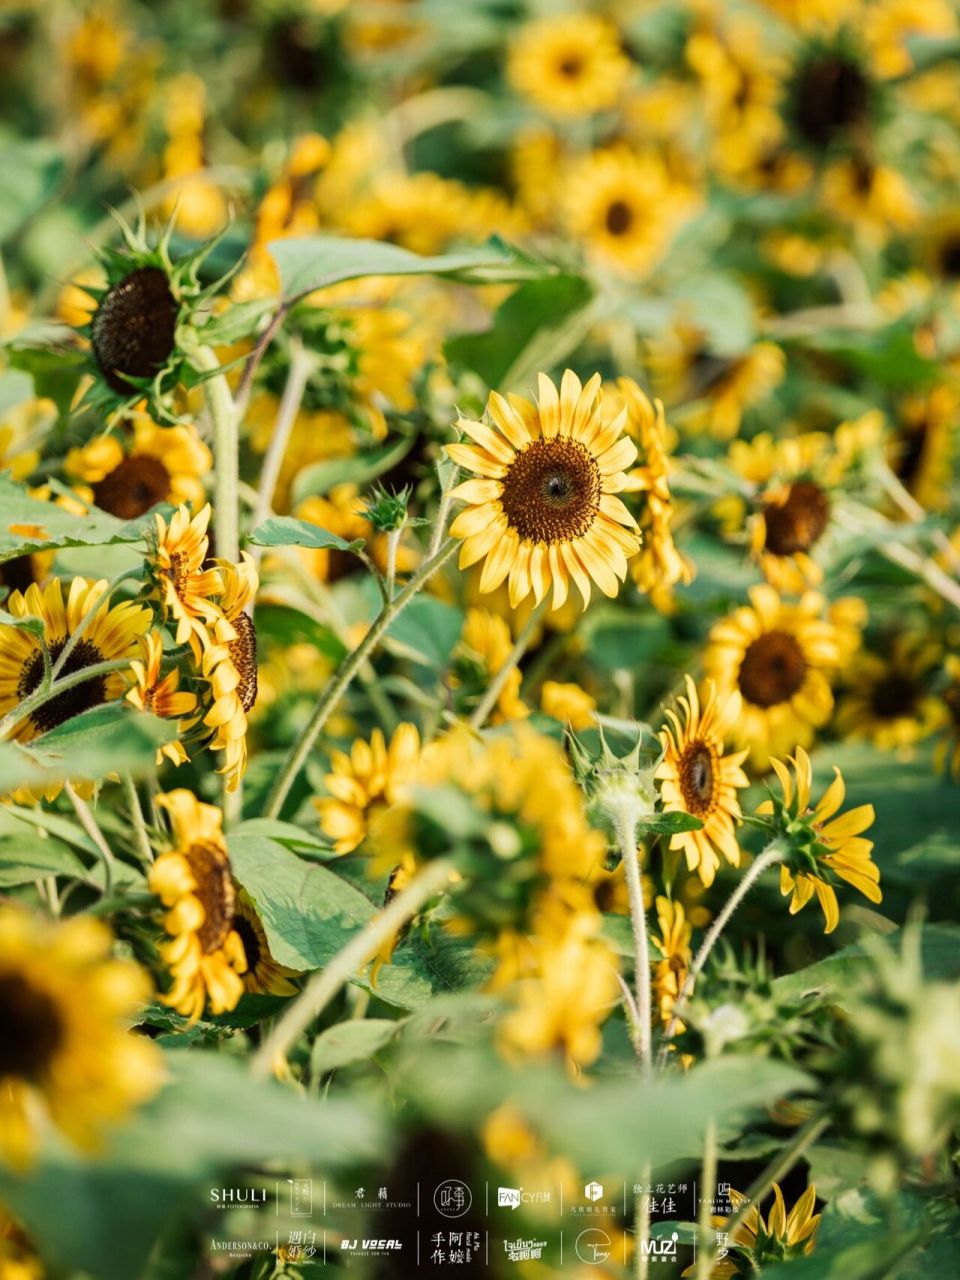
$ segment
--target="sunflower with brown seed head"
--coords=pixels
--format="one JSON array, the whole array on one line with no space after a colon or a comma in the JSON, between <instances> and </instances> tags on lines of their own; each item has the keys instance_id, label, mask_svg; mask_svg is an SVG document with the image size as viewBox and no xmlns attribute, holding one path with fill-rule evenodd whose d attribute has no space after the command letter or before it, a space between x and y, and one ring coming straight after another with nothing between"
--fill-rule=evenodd
<instances>
[{"instance_id":1,"label":"sunflower with brown seed head","mask_svg":"<svg viewBox=\"0 0 960 1280\"><path fill-rule=\"evenodd\" d=\"M453 496L468 504L451 525L451 533L462 540L460 568L485 560L479 590L493 591L506 579L513 607L532 592L539 604L553 588L553 608L559 608L567 598L571 578L576 583L586 609L593 581L608 596L615 597L627 573L628 559L640 549L636 521L616 494L626 487L625 469L636 459L637 447L623 432L626 420L625 409L609 425L603 422L599 373L584 386L571 370L565 371L559 392L547 376L541 373L537 406L515 395L490 394L487 411L492 424L462 419L458 423L471 442L446 446L450 458L477 476L456 487Z\"/></svg>"},{"instance_id":2,"label":"sunflower with brown seed head","mask_svg":"<svg viewBox=\"0 0 960 1280\"><path fill-rule=\"evenodd\" d=\"M243 976L245 990L252 993L289 996L297 994L297 989L289 980L297 972L276 961L271 953L265 931L252 899L245 889L238 888L233 926L241 941L246 959L246 969Z\"/></svg>"},{"instance_id":3,"label":"sunflower with brown seed head","mask_svg":"<svg viewBox=\"0 0 960 1280\"><path fill-rule=\"evenodd\" d=\"M509 51L508 76L515 89L534 104L554 116L572 119L614 107L625 83L631 64L621 48L618 32L607 19L595 14L572 13L545 17L522 26Z\"/></svg>"},{"instance_id":4,"label":"sunflower with brown seed head","mask_svg":"<svg viewBox=\"0 0 960 1280\"><path fill-rule=\"evenodd\" d=\"M191 717L197 706L197 697L191 692L179 689L180 670L176 665L164 676L162 672L163 650L161 635L152 630L140 639L142 656L130 662L135 684L127 693L127 700L140 709L165 719L183 721L185 729L193 724ZM157 748L157 765L165 758L176 766L190 759L179 737Z\"/></svg>"},{"instance_id":5,"label":"sunflower with brown seed head","mask_svg":"<svg viewBox=\"0 0 960 1280\"><path fill-rule=\"evenodd\" d=\"M197 663L213 641L212 630L223 615L216 599L224 592L220 569L204 569L209 549L207 530L212 510L208 503L193 518L186 506L179 507L168 524L162 515L156 514L155 546L153 556L154 594L159 598L164 617L176 622L176 644L189 644Z\"/></svg>"},{"instance_id":6,"label":"sunflower with brown seed head","mask_svg":"<svg viewBox=\"0 0 960 1280\"><path fill-rule=\"evenodd\" d=\"M718 699L712 683L708 681L705 704L702 711L693 679L685 676L687 696L678 698L681 715L669 708L666 713L669 724L659 732L664 755L655 775L660 781L664 809L685 812L701 820L701 829L673 834L670 848L684 851L689 870L696 871L705 886L711 886L722 855L730 865L739 866L741 854L734 828L742 815L736 792L749 784L741 766L749 752L745 749L725 756L724 745L740 715L743 700L737 691Z\"/></svg>"},{"instance_id":7,"label":"sunflower with brown seed head","mask_svg":"<svg viewBox=\"0 0 960 1280\"><path fill-rule=\"evenodd\" d=\"M834 706L831 681L838 668L857 646L859 610L841 611L824 618L824 600L818 593L806 592L796 604L785 604L773 588L764 584L749 589L750 603L712 626L704 659L705 670L715 679L719 697L739 690L743 708L731 730L735 742L749 749L754 766L766 769L772 756L812 742L815 730L827 722Z\"/></svg>"},{"instance_id":8,"label":"sunflower with brown seed head","mask_svg":"<svg viewBox=\"0 0 960 1280\"><path fill-rule=\"evenodd\" d=\"M103 1130L158 1090L163 1076L162 1057L149 1039L129 1032L130 1017L150 999L151 983L139 965L111 957L113 938L105 924L85 914L53 925L14 905L0 906L0 1126L0 1156L19 1168L29 1163L39 1138L37 1119L45 1115L70 1142L88 1151L99 1147ZM5 1273L0 1252L0 1275Z\"/></svg>"},{"instance_id":9,"label":"sunflower with brown seed head","mask_svg":"<svg viewBox=\"0 0 960 1280\"><path fill-rule=\"evenodd\" d=\"M376 814L396 802L403 787L413 779L420 759L420 738L416 726L410 722L399 725L388 746L381 731L375 729L369 743L360 739L354 742L349 753L336 751L331 754L332 770L324 779L328 794L314 800L323 830L334 842L336 853L349 854L362 843Z\"/></svg>"},{"instance_id":10,"label":"sunflower with brown seed head","mask_svg":"<svg viewBox=\"0 0 960 1280\"><path fill-rule=\"evenodd\" d=\"M160 1000L194 1022L202 1015L206 1002L214 1014L234 1009L243 993L247 959L241 935L235 927L237 896L218 808L200 803L191 792L181 789L159 796L157 803L170 814L176 848L160 856L149 870L149 887L169 909L163 923L171 939L159 948L173 979L173 986Z\"/></svg>"}]
</instances>

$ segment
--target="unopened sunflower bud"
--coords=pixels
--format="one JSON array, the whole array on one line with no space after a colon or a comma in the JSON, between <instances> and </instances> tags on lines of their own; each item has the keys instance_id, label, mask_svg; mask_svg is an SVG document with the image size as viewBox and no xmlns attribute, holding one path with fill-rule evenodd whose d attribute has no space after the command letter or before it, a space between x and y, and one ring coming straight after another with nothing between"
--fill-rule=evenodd
<instances>
[{"instance_id":1,"label":"unopened sunflower bud","mask_svg":"<svg viewBox=\"0 0 960 1280\"><path fill-rule=\"evenodd\" d=\"M398 492L392 493L378 486L371 495L365 509L366 517L377 532L384 533L399 531L407 523L409 499L411 495L411 490L408 486Z\"/></svg>"}]
</instances>

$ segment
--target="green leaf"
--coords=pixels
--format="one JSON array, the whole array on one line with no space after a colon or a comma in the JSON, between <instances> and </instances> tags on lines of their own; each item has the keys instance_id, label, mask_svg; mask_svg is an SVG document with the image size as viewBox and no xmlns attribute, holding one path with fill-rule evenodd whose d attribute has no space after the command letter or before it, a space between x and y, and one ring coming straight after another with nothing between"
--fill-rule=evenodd
<instances>
[{"instance_id":1,"label":"green leaf","mask_svg":"<svg viewBox=\"0 0 960 1280\"><path fill-rule=\"evenodd\" d=\"M401 646L407 655L423 665L441 670L447 666L452 652L459 640L463 626L463 613L459 608L428 596L418 596L395 618L386 634L394 647Z\"/></svg>"},{"instance_id":2,"label":"green leaf","mask_svg":"<svg viewBox=\"0 0 960 1280\"><path fill-rule=\"evenodd\" d=\"M855 943L812 965L776 979L772 985L779 998L796 998L806 994L823 993L842 1006L846 995L857 992L863 974L874 966L866 946ZM923 973L928 979L950 981L960 979L960 924L924 924L921 929L920 946ZM897 930L884 936L884 943L896 951L902 948L903 930Z\"/></svg>"},{"instance_id":3,"label":"green leaf","mask_svg":"<svg viewBox=\"0 0 960 1280\"><path fill-rule=\"evenodd\" d=\"M685 316L704 333L707 347L712 354L720 357L737 355L749 347L755 336L755 305L744 287L728 276L709 272L698 272L686 277L672 292L672 297L679 302Z\"/></svg>"},{"instance_id":4,"label":"green leaf","mask_svg":"<svg viewBox=\"0 0 960 1280\"><path fill-rule=\"evenodd\" d=\"M450 361L473 370L491 387L503 386L521 354L534 342L555 350L561 331L577 328L570 325L574 316L584 316L593 298L592 286L581 277L563 274L527 282L519 287L497 310L491 328L479 334L458 335L446 342L445 353ZM543 364L555 364L559 357L555 356Z\"/></svg>"},{"instance_id":5,"label":"green leaf","mask_svg":"<svg viewBox=\"0 0 960 1280\"><path fill-rule=\"evenodd\" d=\"M230 834L228 842L235 875L254 900L274 957L283 964L298 970L312 970L325 965L376 912L372 902L325 865L303 861L282 845L267 837L238 833Z\"/></svg>"},{"instance_id":6,"label":"green leaf","mask_svg":"<svg viewBox=\"0 0 960 1280\"><path fill-rule=\"evenodd\" d=\"M482 246L430 257L421 256L395 245L378 241L327 236L291 237L268 245L279 270L283 295L290 302L316 290L344 281L372 276L438 275L475 283L527 278L533 274L543 274L544 268L495 239Z\"/></svg>"},{"instance_id":7,"label":"green leaf","mask_svg":"<svg viewBox=\"0 0 960 1280\"><path fill-rule=\"evenodd\" d=\"M25 223L55 192L62 176L64 161L51 142L16 140L6 134L0 138L0 170L3 174L3 182L0 186L0 242L10 239Z\"/></svg>"},{"instance_id":8,"label":"green leaf","mask_svg":"<svg viewBox=\"0 0 960 1280\"><path fill-rule=\"evenodd\" d=\"M19 617L15 616L0 608L0 626L24 630L36 636L43 636L45 629L44 620L35 616Z\"/></svg>"},{"instance_id":9,"label":"green leaf","mask_svg":"<svg viewBox=\"0 0 960 1280\"><path fill-rule=\"evenodd\" d=\"M54 503L35 500L28 495L25 487L17 484L8 476L0 475L0 562L32 552L63 547L96 546L118 543L143 543L146 530L152 526L153 516L146 516L126 523L94 507L84 516L75 516Z\"/></svg>"},{"instance_id":10,"label":"green leaf","mask_svg":"<svg viewBox=\"0 0 960 1280\"><path fill-rule=\"evenodd\" d=\"M21 834L0 834L0 889L27 883L49 875L60 875L83 880L87 875L87 868L68 846L56 840L28 831Z\"/></svg>"},{"instance_id":11,"label":"green leaf","mask_svg":"<svg viewBox=\"0 0 960 1280\"><path fill-rule=\"evenodd\" d=\"M684 812L677 811L673 812L664 812L642 819L639 824L640 828L652 833L663 834L671 834L702 829L703 824L701 820Z\"/></svg>"},{"instance_id":12,"label":"green leaf","mask_svg":"<svg viewBox=\"0 0 960 1280\"><path fill-rule=\"evenodd\" d=\"M34 394L34 385L33 380L29 373L18 369L8 369L0 373L0 413L4 413L33 398Z\"/></svg>"},{"instance_id":13,"label":"green leaf","mask_svg":"<svg viewBox=\"0 0 960 1280\"><path fill-rule=\"evenodd\" d=\"M402 1022L389 1019L370 1019L349 1021L329 1028L320 1035L314 1043L311 1054L311 1067L314 1074L323 1074L360 1061L366 1061L393 1039L402 1027Z\"/></svg>"},{"instance_id":14,"label":"green leaf","mask_svg":"<svg viewBox=\"0 0 960 1280\"><path fill-rule=\"evenodd\" d=\"M900 1264L916 1247L920 1240L919 1232L892 1232L886 1227L874 1239L857 1244L829 1249L819 1246L808 1256L764 1268L764 1280L879 1280L899 1274L903 1280L920 1272L900 1272Z\"/></svg>"},{"instance_id":15,"label":"green leaf","mask_svg":"<svg viewBox=\"0 0 960 1280\"><path fill-rule=\"evenodd\" d=\"M286 1161L312 1162L322 1174L354 1161L383 1160L387 1140L379 1117L369 1104L343 1099L312 1100L270 1081L254 1082L242 1061L217 1054L178 1050L165 1055L172 1080L126 1127L116 1132L97 1161L77 1157L61 1148L48 1148L36 1170L19 1177L0 1169L0 1196L28 1226L52 1261L100 1280L128 1280L139 1275L160 1232L182 1212L195 1217L210 1205L209 1188L232 1168L270 1163L278 1171L260 1179L272 1215L277 1180L285 1177Z\"/></svg>"},{"instance_id":16,"label":"green leaf","mask_svg":"<svg viewBox=\"0 0 960 1280\"><path fill-rule=\"evenodd\" d=\"M121 767L135 776L151 774L154 769L157 748L176 737L176 723L137 710L125 702L113 702L81 713L26 746L13 743L0 743L0 795L24 786L39 789L67 778L97 781Z\"/></svg>"},{"instance_id":17,"label":"green leaf","mask_svg":"<svg viewBox=\"0 0 960 1280\"><path fill-rule=\"evenodd\" d=\"M305 468L297 474L292 487L293 503L298 503L308 496L327 494L336 485L346 482L351 482L362 488L399 463L410 451L417 439L414 435L399 437L396 441L365 453L343 458L334 458L315 463Z\"/></svg>"},{"instance_id":18,"label":"green leaf","mask_svg":"<svg viewBox=\"0 0 960 1280\"><path fill-rule=\"evenodd\" d=\"M256 545L267 547L288 546L294 545L315 549L334 549L347 552L355 552L363 547L362 539L349 542L306 521L290 517L272 517L259 526L249 537L249 541Z\"/></svg>"}]
</instances>

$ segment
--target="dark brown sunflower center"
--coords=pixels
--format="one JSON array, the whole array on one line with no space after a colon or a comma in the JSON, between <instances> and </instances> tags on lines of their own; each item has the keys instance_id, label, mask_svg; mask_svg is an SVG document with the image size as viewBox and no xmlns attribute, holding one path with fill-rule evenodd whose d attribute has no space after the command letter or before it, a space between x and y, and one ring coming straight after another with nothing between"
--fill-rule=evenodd
<instances>
[{"instance_id":1,"label":"dark brown sunflower center","mask_svg":"<svg viewBox=\"0 0 960 1280\"><path fill-rule=\"evenodd\" d=\"M940 247L939 260L940 271L943 276L949 279L960 279L960 235L955 234L946 238Z\"/></svg>"},{"instance_id":2,"label":"dark brown sunflower center","mask_svg":"<svg viewBox=\"0 0 960 1280\"><path fill-rule=\"evenodd\" d=\"M238 638L228 643L230 657L241 679L236 691L244 711L249 712L256 702L258 690L256 629L252 620L246 613L241 612L232 622Z\"/></svg>"},{"instance_id":3,"label":"dark brown sunflower center","mask_svg":"<svg viewBox=\"0 0 960 1280\"><path fill-rule=\"evenodd\" d=\"M125 458L114 470L93 486L94 500L98 507L122 519L135 519L171 495L171 475L161 460L148 454L134 454Z\"/></svg>"},{"instance_id":4,"label":"dark brown sunflower center","mask_svg":"<svg viewBox=\"0 0 960 1280\"><path fill-rule=\"evenodd\" d=\"M582 57L574 52L565 55L558 65L558 70L560 75L568 79L575 79L582 74L584 67L584 63Z\"/></svg>"},{"instance_id":5,"label":"dark brown sunflower center","mask_svg":"<svg viewBox=\"0 0 960 1280\"><path fill-rule=\"evenodd\" d=\"M106 691L106 677L99 675L83 681L51 699L33 711L29 718L39 733L48 732L73 717L104 702ZM82 638L74 646L59 674L59 678L77 673L86 668L104 661L104 656L95 644ZM18 695L21 700L36 690L41 683L44 668L42 654L38 648L23 666L18 683ZM57 640L49 646L51 661L55 664L65 646L65 640Z\"/></svg>"},{"instance_id":6,"label":"dark brown sunflower center","mask_svg":"<svg viewBox=\"0 0 960 1280\"><path fill-rule=\"evenodd\" d=\"M894 719L911 715L915 710L920 691L916 683L906 675L894 672L888 675L876 684L873 690L871 702L873 712L879 719Z\"/></svg>"},{"instance_id":7,"label":"dark brown sunflower center","mask_svg":"<svg viewBox=\"0 0 960 1280\"><path fill-rule=\"evenodd\" d=\"M825 148L849 129L863 122L867 115L870 97L870 85L861 68L853 59L835 54L825 54L810 61L801 72L796 91L796 127L805 141L814 147Z\"/></svg>"},{"instance_id":8,"label":"dark brown sunflower center","mask_svg":"<svg viewBox=\"0 0 960 1280\"><path fill-rule=\"evenodd\" d=\"M7 587L10 591L17 590L22 593L26 591L29 586L37 580L34 570L34 564L32 556L28 554L15 557L0 563L0 585Z\"/></svg>"},{"instance_id":9,"label":"dark brown sunflower center","mask_svg":"<svg viewBox=\"0 0 960 1280\"><path fill-rule=\"evenodd\" d=\"M262 957L263 951L257 931L252 922L242 914L237 914L233 922L233 928L240 937L247 963L247 971L253 974Z\"/></svg>"},{"instance_id":10,"label":"dark brown sunflower center","mask_svg":"<svg viewBox=\"0 0 960 1280\"><path fill-rule=\"evenodd\" d=\"M682 794L688 811L696 816L700 816L708 812L713 801L715 785L714 758L711 749L702 741L694 741L686 747L681 756L679 764L679 777Z\"/></svg>"},{"instance_id":11,"label":"dark brown sunflower center","mask_svg":"<svg viewBox=\"0 0 960 1280\"><path fill-rule=\"evenodd\" d=\"M784 501L780 503L773 502L766 505L764 511L766 531L765 548L774 555L785 556L808 551L816 544L825 531L829 520L830 508L827 496L817 484L809 481L802 481L792 485Z\"/></svg>"},{"instance_id":12,"label":"dark brown sunflower center","mask_svg":"<svg viewBox=\"0 0 960 1280\"><path fill-rule=\"evenodd\" d=\"M51 997L14 973L0 973L0 1077L15 1076L32 1081L42 1078L49 1068L64 1039L65 1029L59 1008Z\"/></svg>"},{"instance_id":13,"label":"dark brown sunflower center","mask_svg":"<svg viewBox=\"0 0 960 1280\"><path fill-rule=\"evenodd\" d=\"M893 464L893 468L897 476L908 488L917 481L926 459L927 446L931 433L930 424L924 419L908 425L901 436Z\"/></svg>"},{"instance_id":14,"label":"dark brown sunflower center","mask_svg":"<svg viewBox=\"0 0 960 1280\"><path fill-rule=\"evenodd\" d=\"M943 694L943 698L954 725L960 728L960 684L954 683L947 687Z\"/></svg>"},{"instance_id":15,"label":"dark brown sunflower center","mask_svg":"<svg viewBox=\"0 0 960 1280\"><path fill-rule=\"evenodd\" d=\"M223 850L215 844L201 841L190 845L186 855L196 883L195 893L204 908L205 919L197 935L204 954L211 954L223 945L235 923L235 891L228 860Z\"/></svg>"},{"instance_id":16,"label":"dark brown sunflower center","mask_svg":"<svg viewBox=\"0 0 960 1280\"><path fill-rule=\"evenodd\" d=\"M747 701L762 708L768 708L789 700L802 686L808 665L803 650L794 636L784 631L773 630L760 636L749 645L742 660L738 680L740 691Z\"/></svg>"},{"instance_id":17,"label":"dark brown sunflower center","mask_svg":"<svg viewBox=\"0 0 960 1280\"><path fill-rule=\"evenodd\" d=\"M583 444L565 437L536 440L519 453L504 478L501 504L511 526L521 538L537 543L561 543L581 537L589 531L597 514L602 494L602 479L596 461Z\"/></svg>"},{"instance_id":18,"label":"dark brown sunflower center","mask_svg":"<svg viewBox=\"0 0 960 1280\"><path fill-rule=\"evenodd\" d=\"M158 267L142 267L135 270L108 291L100 303L92 320L91 333L93 349L98 365L107 384L120 395L129 395L134 389L128 378L151 379L166 363L174 349L178 310L166 273Z\"/></svg>"},{"instance_id":19,"label":"dark brown sunflower center","mask_svg":"<svg viewBox=\"0 0 960 1280\"><path fill-rule=\"evenodd\" d=\"M615 236L625 235L630 229L634 219L633 210L627 202L622 200L613 200L607 208L605 219L606 228L609 234Z\"/></svg>"}]
</instances>

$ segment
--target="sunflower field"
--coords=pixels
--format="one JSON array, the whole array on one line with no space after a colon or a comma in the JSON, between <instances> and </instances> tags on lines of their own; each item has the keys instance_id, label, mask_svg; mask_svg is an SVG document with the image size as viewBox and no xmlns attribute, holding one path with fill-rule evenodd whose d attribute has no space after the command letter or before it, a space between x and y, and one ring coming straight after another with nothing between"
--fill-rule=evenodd
<instances>
[{"instance_id":1,"label":"sunflower field","mask_svg":"<svg viewBox=\"0 0 960 1280\"><path fill-rule=\"evenodd\" d=\"M343 1273L376 1280L440 1273L581 1280L906 1280L960 1276L960 90L959 0L0 0L0 1280L312 1280Z\"/></svg>"}]
</instances>

